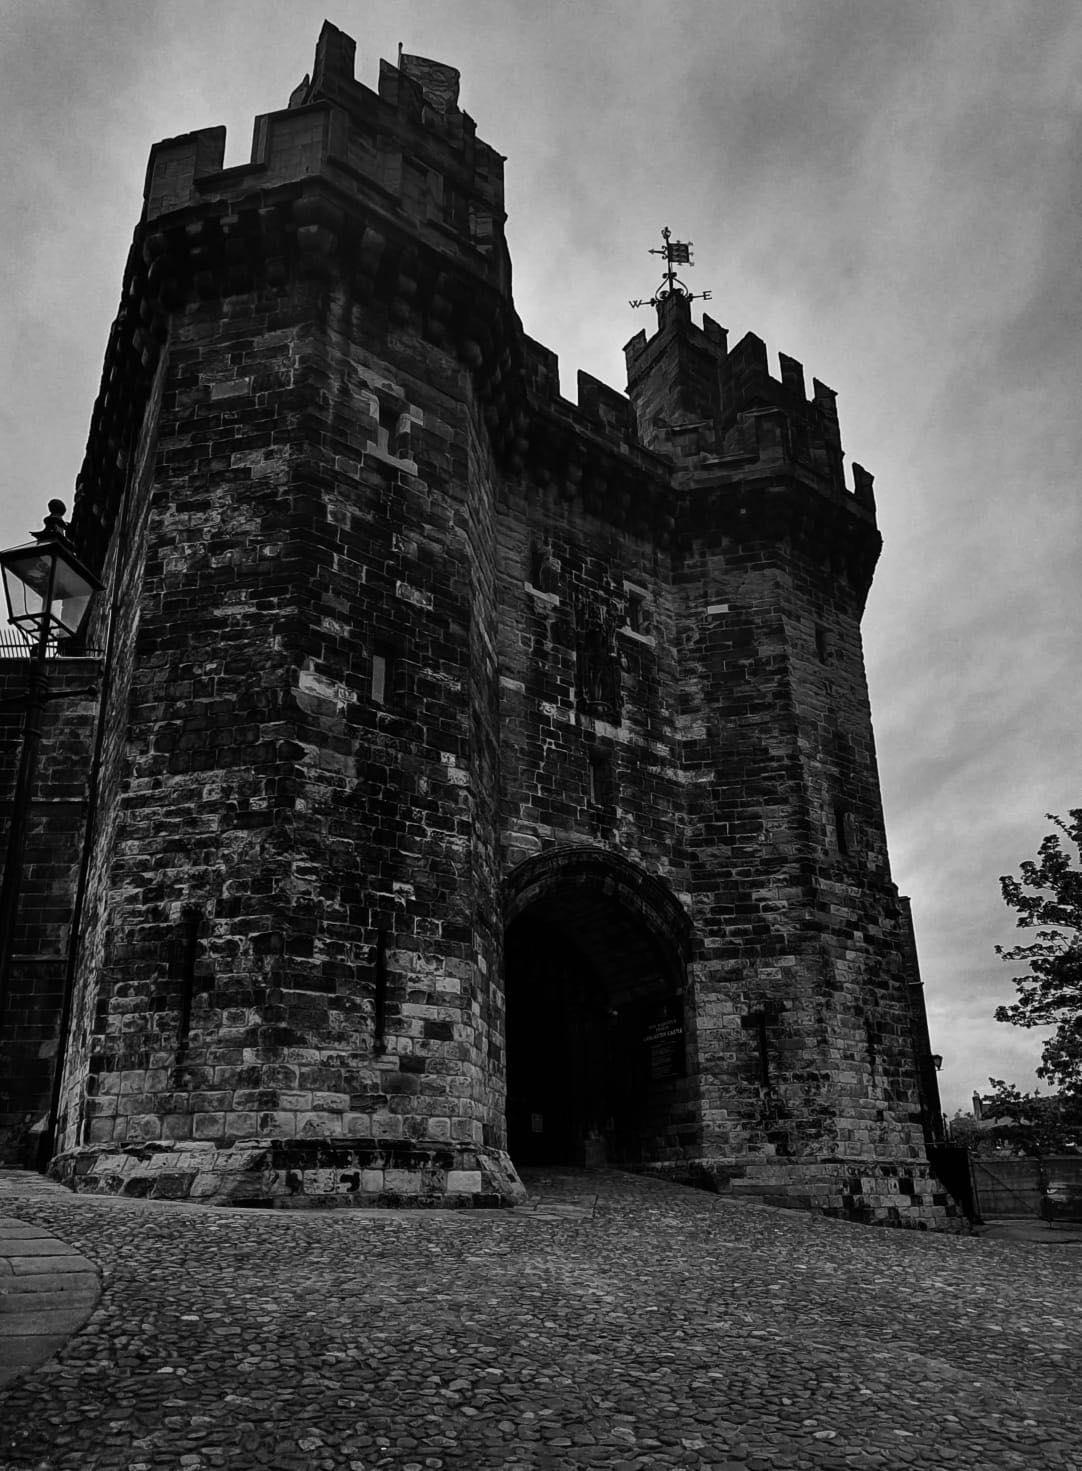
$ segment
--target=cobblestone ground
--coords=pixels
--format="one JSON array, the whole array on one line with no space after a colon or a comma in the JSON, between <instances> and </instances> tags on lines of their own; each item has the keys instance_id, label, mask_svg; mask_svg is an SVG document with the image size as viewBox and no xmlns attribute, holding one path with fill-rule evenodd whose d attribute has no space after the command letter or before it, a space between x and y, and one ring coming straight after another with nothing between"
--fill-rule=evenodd
<instances>
[{"instance_id":1,"label":"cobblestone ground","mask_svg":"<svg viewBox=\"0 0 1082 1471\"><path fill-rule=\"evenodd\" d=\"M256 1212L81 1197L43 1189L7 1198L4 1210L50 1229L102 1268L104 1292L89 1321L45 1367L8 1386L0 1413L0 1458L4 1467L194 1471L215 1467L435 1471L439 1468L703 1467L763 1471L803 1468L1082 1468L1082 1410L1079 1403L1082 1253L1062 1248L878 1230L760 1207L613 1173L540 1180L539 1209L477 1213Z\"/></svg>"}]
</instances>

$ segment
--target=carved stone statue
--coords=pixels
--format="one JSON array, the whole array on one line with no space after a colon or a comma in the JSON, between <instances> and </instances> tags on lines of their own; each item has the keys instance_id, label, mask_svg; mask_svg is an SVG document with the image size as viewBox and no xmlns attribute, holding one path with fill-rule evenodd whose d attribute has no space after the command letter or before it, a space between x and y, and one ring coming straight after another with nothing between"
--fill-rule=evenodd
<instances>
[{"instance_id":1,"label":"carved stone statue","mask_svg":"<svg viewBox=\"0 0 1082 1471\"><path fill-rule=\"evenodd\" d=\"M621 707L620 665L611 628L595 616L580 629L577 648L577 662L579 705L586 713L611 721L618 721Z\"/></svg>"},{"instance_id":2,"label":"carved stone statue","mask_svg":"<svg viewBox=\"0 0 1082 1471\"><path fill-rule=\"evenodd\" d=\"M550 546L543 545L533 548L532 565L532 582L534 587L547 594L560 594L560 563L554 556Z\"/></svg>"}]
</instances>

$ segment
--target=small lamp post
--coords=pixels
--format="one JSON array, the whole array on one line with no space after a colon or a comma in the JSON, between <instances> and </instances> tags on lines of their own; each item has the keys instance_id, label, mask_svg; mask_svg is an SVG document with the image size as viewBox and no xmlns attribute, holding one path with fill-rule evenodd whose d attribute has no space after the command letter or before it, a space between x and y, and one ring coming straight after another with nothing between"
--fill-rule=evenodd
<instances>
[{"instance_id":1,"label":"small lamp post","mask_svg":"<svg viewBox=\"0 0 1082 1471\"><path fill-rule=\"evenodd\" d=\"M0 560L10 621L31 641L28 651L30 663L27 695L13 703L25 709L22 745L14 790L3 877L0 886L0 1013L10 972L25 847L28 814L42 730L44 708L49 700L46 658L50 643L78 636L94 593L103 585L81 562L67 539L63 502L52 499L42 530L33 534L33 542L0 552Z\"/></svg>"}]
</instances>

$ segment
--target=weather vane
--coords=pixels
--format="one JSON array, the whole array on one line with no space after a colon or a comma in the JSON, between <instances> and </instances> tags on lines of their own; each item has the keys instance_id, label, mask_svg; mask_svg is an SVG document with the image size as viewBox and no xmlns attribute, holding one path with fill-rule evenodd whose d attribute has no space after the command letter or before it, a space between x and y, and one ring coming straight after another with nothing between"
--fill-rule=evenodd
<instances>
[{"instance_id":1,"label":"weather vane","mask_svg":"<svg viewBox=\"0 0 1082 1471\"><path fill-rule=\"evenodd\" d=\"M707 290L701 293L692 293L678 277L675 269L677 265L694 265L691 253L692 243L671 240L671 232L667 226L662 229L663 248L650 248L649 253L665 257L667 267L661 285L653 298L632 300L628 303L633 309L647 305L658 306L661 301L672 295L683 296L689 303L696 299L711 300L711 292Z\"/></svg>"}]
</instances>

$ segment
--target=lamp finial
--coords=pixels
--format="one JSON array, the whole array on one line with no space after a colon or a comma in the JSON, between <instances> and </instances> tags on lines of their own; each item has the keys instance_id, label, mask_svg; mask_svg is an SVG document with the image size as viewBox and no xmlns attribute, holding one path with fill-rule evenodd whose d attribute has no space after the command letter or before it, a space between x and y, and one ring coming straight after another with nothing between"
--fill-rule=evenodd
<instances>
[{"instance_id":1,"label":"lamp finial","mask_svg":"<svg viewBox=\"0 0 1082 1471\"><path fill-rule=\"evenodd\" d=\"M45 517L42 530L32 533L36 541L40 541L52 538L67 539L67 527L63 519L66 511L65 503L59 499L51 499L48 503L49 514Z\"/></svg>"}]
</instances>

